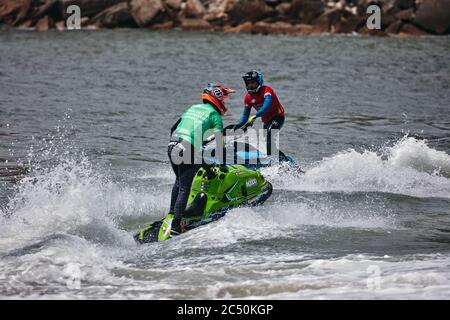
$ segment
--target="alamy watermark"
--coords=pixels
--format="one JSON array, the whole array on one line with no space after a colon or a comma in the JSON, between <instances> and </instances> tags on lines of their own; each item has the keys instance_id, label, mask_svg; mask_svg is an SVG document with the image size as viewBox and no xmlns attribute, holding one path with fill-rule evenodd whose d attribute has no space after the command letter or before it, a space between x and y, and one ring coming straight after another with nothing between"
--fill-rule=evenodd
<instances>
[{"instance_id":1,"label":"alamy watermark","mask_svg":"<svg viewBox=\"0 0 450 320\"><path fill-rule=\"evenodd\" d=\"M71 15L66 19L66 26L68 30L81 30L81 8L77 5L71 5L67 7L66 13ZM375 29L380 30L381 28L381 9L379 5L373 4L366 8L366 13L371 15L367 19L366 23L366 27L371 30Z\"/></svg>"},{"instance_id":2,"label":"alamy watermark","mask_svg":"<svg viewBox=\"0 0 450 320\"><path fill-rule=\"evenodd\" d=\"M369 266L368 266L366 271L369 275L370 274L366 281L367 288L373 291L382 289L381 288L381 268L377 265L371 265Z\"/></svg>"},{"instance_id":3,"label":"alamy watermark","mask_svg":"<svg viewBox=\"0 0 450 320\"><path fill-rule=\"evenodd\" d=\"M262 157L269 156L274 163L279 160L279 129L274 129L270 130L249 128L245 131L240 129L235 130L231 129L223 132L215 132L212 130L208 130L202 134L201 126L197 126L198 129L194 132L193 139L193 145L198 146L204 145L203 141L211 141L207 145L202 147L202 150L192 148L190 143L185 141L175 142L171 142L169 151L171 160L173 164L232 164L257 164Z\"/></svg>"},{"instance_id":4,"label":"alamy watermark","mask_svg":"<svg viewBox=\"0 0 450 320\"><path fill-rule=\"evenodd\" d=\"M81 283L82 275L81 270L79 264L73 263L69 263L64 270L65 275L66 274L67 278L66 285L68 289L77 290L81 289Z\"/></svg>"},{"instance_id":5,"label":"alamy watermark","mask_svg":"<svg viewBox=\"0 0 450 320\"><path fill-rule=\"evenodd\" d=\"M81 10L79 6L77 5L71 5L67 7L67 9L66 13L71 15L67 18L66 22L66 26L68 30L80 30L81 28Z\"/></svg>"},{"instance_id":6,"label":"alamy watermark","mask_svg":"<svg viewBox=\"0 0 450 320\"><path fill-rule=\"evenodd\" d=\"M375 30L380 30L381 28L381 10L380 6L376 5L371 5L367 7L366 13L371 14L368 18L366 22L366 25L368 29L372 30L377 29Z\"/></svg>"}]
</instances>

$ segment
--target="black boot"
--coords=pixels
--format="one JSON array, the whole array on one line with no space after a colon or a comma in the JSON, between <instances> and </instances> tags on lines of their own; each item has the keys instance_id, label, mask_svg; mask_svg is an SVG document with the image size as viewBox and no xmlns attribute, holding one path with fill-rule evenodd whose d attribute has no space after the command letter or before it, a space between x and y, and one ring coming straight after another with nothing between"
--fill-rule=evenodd
<instances>
[{"instance_id":1,"label":"black boot","mask_svg":"<svg viewBox=\"0 0 450 320\"><path fill-rule=\"evenodd\" d=\"M181 218L177 217L175 217L172 222L171 227L171 234L174 235L178 235L182 233L183 232L181 224Z\"/></svg>"}]
</instances>

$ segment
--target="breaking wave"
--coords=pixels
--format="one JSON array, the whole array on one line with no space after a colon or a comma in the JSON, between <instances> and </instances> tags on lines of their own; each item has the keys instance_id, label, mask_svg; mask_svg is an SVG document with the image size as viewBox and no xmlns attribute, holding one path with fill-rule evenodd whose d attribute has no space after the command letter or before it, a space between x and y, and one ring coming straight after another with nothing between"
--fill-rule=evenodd
<instances>
[{"instance_id":1,"label":"breaking wave","mask_svg":"<svg viewBox=\"0 0 450 320\"><path fill-rule=\"evenodd\" d=\"M347 150L326 158L306 169L305 175L299 176L292 176L288 175L278 176L279 168L269 168L263 171L269 179L274 180L277 188L300 191L323 192L381 192L398 194L417 197L431 197L450 198L450 155L442 151L438 151L428 146L426 140L420 140L410 137L405 137L390 147L386 147L377 152L366 150L360 152L353 149Z\"/></svg>"}]
</instances>

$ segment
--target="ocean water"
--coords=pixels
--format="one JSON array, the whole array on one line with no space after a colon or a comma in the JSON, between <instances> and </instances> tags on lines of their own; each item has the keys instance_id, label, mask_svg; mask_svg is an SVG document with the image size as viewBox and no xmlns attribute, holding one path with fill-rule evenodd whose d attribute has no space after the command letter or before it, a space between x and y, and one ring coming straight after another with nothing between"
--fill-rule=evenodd
<instances>
[{"instance_id":1,"label":"ocean water","mask_svg":"<svg viewBox=\"0 0 450 320\"><path fill-rule=\"evenodd\" d=\"M328 36L304 37L138 30L92 31L38 33L0 30L0 299L12 298L255 299L448 299L450 290L450 37L390 38L371 38L355 36ZM171 126L187 106L198 102L202 87L209 82L222 82L238 91L228 101L230 110L224 118L225 125L236 122L242 110L244 91L241 75L252 68L262 69L267 84L274 88L286 110L286 121L281 133L281 149L298 161L306 173L292 176L277 165L261 171L274 186L274 192L262 207L233 209L224 218L163 243L137 245L131 236L140 227L161 218L168 211L173 175L165 152ZM25 166L29 171L17 176L10 172Z\"/></svg>"}]
</instances>

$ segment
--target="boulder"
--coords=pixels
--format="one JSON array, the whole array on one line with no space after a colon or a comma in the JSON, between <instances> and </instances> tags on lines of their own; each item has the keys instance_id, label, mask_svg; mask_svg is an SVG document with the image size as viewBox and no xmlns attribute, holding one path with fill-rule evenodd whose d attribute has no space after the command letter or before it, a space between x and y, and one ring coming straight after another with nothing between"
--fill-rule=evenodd
<instances>
[{"instance_id":1,"label":"boulder","mask_svg":"<svg viewBox=\"0 0 450 320\"><path fill-rule=\"evenodd\" d=\"M294 11L299 10L295 17L300 19L299 21L303 23L310 24L325 11L325 5L323 1L319 0L294 0L292 6Z\"/></svg>"},{"instance_id":2,"label":"boulder","mask_svg":"<svg viewBox=\"0 0 450 320\"><path fill-rule=\"evenodd\" d=\"M187 1L183 10L183 15L188 18L198 18L203 16L206 10L202 3L198 0L187 0Z\"/></svg>"},{"instance_id":3,"label":"boulder","mask_svg":"<svg viewBox=\"0 0 450 320\"><path fill-rule=\"evenodd\" d=\"M131 14L131 10L130 6L128 2L124 1L106 9L101 12L92 18L92 22L97 25L101 27L111 28L118 27L135 27L136 25L133 18Z\"/></svg>"},{"instance_id":4,"label":"boulder","mask_svg":"<svg viewBox=\"0 0 450 320\"><path fill-rule=\"evenodd\" d=\"M240 24L234 27L228 26L227 26L222 30L225 32L238 33L242 33L242 32L246 33L250 33L252 31L253 27L253 23L249 22L244 22L246 23Z\"/></svg>"},{"instance_id":5,"label":"boulder","mask_svg":"<svg viewBox=\"0 0 450 320\"><path fill-rule=\"evenodd\" d=\"M180 23L181 21L180 27L184 30L212 30L212 28L211 24L206 21L206 20L198 18L184 18L186 19L181 19Z\"/></svg>"},{"instance_id":6,"label":"boulder","mask_svg":"<svg viewBox=\"0 0 450 320\"><path fill-rule=\"evenodd\" d=\"M263 0L226 0L225 11L228 17L228 21L232 24L239 24L248 21L252 22L256 22L275 14L276 11L265 3Z\"/></svg>"},{"instance_id":7,"label":"boulder","mask_svg":"<svg viewBox=\"0 0 450 320\"><path fill-rule=\"evenodd\" d=\"M349 14L346 11L338 7L334 7L336 8L329 9L322 13L314 22L317 25L327 30L331 30L331 26L335 25L336 24L344 17Z\"/></svg>"},{"instance_id":8,"label":"boulder","mask_svg":"<svg viewBox=\"0 0 450 320\"><path fill-rule=\"evenodd\" d=\"M374 29L375 30L370 30L366 28L361 28L363 29L358 30L358 34L359 33L363 35L370 36L383 37L387 37L388 35L384 30L380 30Z\"/></svg>"},{"instance_id":9,"label":"boulder","mask_svg":"<svg viewBox=\"0 0 450 320\"><path fill-rule=\"evenodd\" d=\"M437 34L446 34L450 33L450 0L417 0L418 7L416 11L415 18L413 22L424 29Z\"/></svg>"},{"instance_id":10,"label":"boulder","mask_svg":"<svg viewBox=\"0 0 450 320\"><path fill-rule=\"evenodd\" d=\"M91 21L89 17L81 17L81 22L80 20L81 27L86 28L95 29L99 28L93 23L91 23Z\"/></svg>"},{"instance_id":11,"label":"boulder","mask_svg":"<svg viewBox=\"0 0 450 320\"><path fill-rule=\"evenodd\" d=\"M385 29L393 23L399 20L395 15L388 13L381 15L381 28L384 29ZM365 17L364 20L367 21L367 17Z\"/></svg>"},{"instance_id":12,"label":"boulder","mask_svg":"<svg viewBox=\"0 0 450 320\"><path fill-rule=\"evenodd\" d=\"M380 1L379 4L382 10L382 14L391 13L391 14L396 12L398 10L397 5L398 0L382 0L384 1Z\"/></svg>"},{"instance_id":13,"label":"boulder","mask_svg":"<svg viewBox=\"0 0 450 320\"><path fill-rule=\"evenodd\" d=\"M251 32L253 33L264 34L294 34L295 32L295 27L291 24L284 22L266 23L268 22L257 22L253 27Z\"/></svg>"},{"instance_id":14,"label":"boulder","mask_svg":"<svg viewBox=\"0 0 450 320\"><path fill-rule=\"evenodd\" d=\"M403 10L413 8L415 7L415 4L416 0L397 0L397 6L398 8Z\"/></svg>"},{"instance_id":15,"label":"boulder","mask_svg":"<svg viewBox=\"0 0 450 320\"><path fill-rule=\"evenodd\" d=\"M1 1L0 2L0 18L2 18L13 15L17 14L19 11L23 10L24 7L29 7L31 0L3 0Z\"/></svg>"},{"instance_id":16,"label":"boulder","mask_svg":"<svg viewBox=\"0 0 450 320\"><path fill-rule=\"evenodd\" d=\"M155 30L167 30L172 29L176 26L175 25L173 21L168 21L161 23L157 23L153 25L152 24L152 29Z\"/></svg>"},{"instance_id":17,"label":"boulder","mask_svg":"<svg viewBox=\"0 0 450 320\"><path fill-rule=\"evenodd\" d=\"M413 21L415 17L415 14L413 8L409 8L411 9L403 10L398 12L394 15L395 17L396 18L403 21Z\"/></svg>"},{"instance_id":18,"label":"boulder","mask_svg":"<svg viewBox=\"0 0 450 320\"><path fill-rule=\"evenodd\" d=\"M11 25L15 25L21 22L27 15L30 8L31 0L2 0L0 3L0 24L5 23Z\"/></svg>"},{"instance_id":19,"label":"boulder","mask_svg":"<svg viewBox=\"0 0 450 320\"><path fill-rule=\"evenodd\" d=\"M278 16L283 17L288 17L290 13L291 9L291 3L285 2L286 3L282 3L276 6L275 10L276 10Z\"/></svg>"},{"instance_id":20,"label":"boulder","mask_svg":"<svg viewBox=\"0 0 450 320\"><path fill-rule=\"evenodd\" d=\"M123 0L57 0L61 11L62 16L66 18L68 16L67 12L67 8L72 5L76 5L80 7L81 15L83 17L92 17L96 15L102 11L116 4L125 1Z\"/></svg>"},{"instance_id":21,"label":"boulder","mask_svg":"<svg viewBox=\"0 0 450 320\"><path fill-rule=\"evenodd\" d=\"M274 8L282 2L281 0L264 0L265 3L269 6L273 8Z\"/></svg>"},{"instance_id":22,"label":"boulder","mask_svg":"<svg viewBox=\"0 0 450 320\"><path fill-rule=\"evenodd\" d=\"M32 28L33 24L33 21L31 20L27 20L23 21L23 22L19 24L18 28L21 29L28 29Z\"/></svg>"},{"instance_id":23,"label":"boulder","mask_svg":"<svg viewBox=\"0 0 450 320\"><path fill-rule=\"evenodd\" d=\"M332 29L333 33L351 33L354 31L356 31L360 28L365 24L365 19L362 17L355 15L349 15L351 16L343 17L336 23Z\"/></svg>"},{"instance_id":24,"label":"boulder","mask_svg":"<svg viewBox=\"0 0 450 320\"><path fill-rule=\"evenodd\" d=\"M100 12L103 8L108 6L108 3L114 3L114 1L108 2L93 1L88 3L80 0L79 1L57 0L46 0L41 2L37 8L31 13L32 19L36 20L46 15L50 17L55 21L66 20L68 16L72 14L67 13L67 8L71 5L78 5L80 8L81 17L92 16L96 12Z\"/></svg>"},{"instance_id":25,"label":"boulder","mask_svg":"<svg viewBox=\"0 0 450 320\"><path fill-rule=\"evenodd\" d=\"M311 0L307 1L303 2L302 10L300 13L300 21L304 23L311 23L325 11L325 7L323 2L319 0Z\"/></svg>"},{"instance_id":26,"label":"boulder","mask_svg":"<svg viewBox=\"0 0 450 320\"><path fill-rule=\"evenodd\" d=\"M165 0L165 4L166 4L168 8L175 10L180 10L183 2L183 0Z\"/></svg>"},{"instance_id":27,"label":"boulder","mask_svg":"<svg viewBox=\"0 0 450 320\"><path fill-rule=\"evenodd\" d=\"M300 24L295 25L284 22L269 23L261 21L254 24L251 31L252 33L265 34L274 34L297 35L305 35L318 34L323 31L319 29L312 25Z\"/></svg>"},{"instance_id":28,"label":"boulder","mask_svg":"<svg viewBox=\"0 0 450 320\"><path fill-rule=\"evenodd\" d=\"M54 26L54 24L52 20L49 16L46 16L42 18L36 23L35 29L36 27L36 31L46 31L50 29L50 28Z\"/></svg>"},{"instance_id":29,"label":"boulder","mask_svg":"<svg viewBox=\"0 0 450 320\"><path fill-rule=\"evenodd\" d=\"M403 37L416 36L427 35L428 33L420 29L414 25L412 24L403 24L398 34L398 36Z\"/></svg>"},{"instance_id":30,"label":"boulder","mask_svg":"<svg viewBox=\"0 0 450 320\"><path fill-rule=\"evenodd\" d=\"M403 22L401 21L397 21L393 23L386 28L385 31L388 34L397 34L400 30L403 24Z\"/></svg>"},{"instance_id":31,"label":"boulder","mask_svg":"<svg viewBox=\"0 0 450 320\"><path fill-rule=\"evenodd\" d=\"M299 24L295 26L298 28L297 34L304 35L314 35L321 34L327 32L328 32L328 30L319 26L315 25Z\"/></svg>"},{"instance_id":32,"label":"boulder","mask_svg":"<svg viewBox=\"0 0 450 320\"><path fill-rule=\"evenodd\" d=\"M62 31L66 29L66 22L64 21L59 21L55 23L55 26L57 30Z\"/></svg>"},{"instance_id":33,"label":"boulder","mask_svg":"<svg viewBox=\"0 0 450 320\"><path fill-rule=\"evenodd\" d=\"M47 0L33 12L32 17L34 20L39 19L45 15L52 17L54 21L57 21L63 19L64 17L59 0Z\"/></svg>"},{"instance_id":34,"label":"boulder","mask_svg":"<svg viewBox=\"0 0 450 320\"><path fill-rule=\"evenodd\" d=\"M29 4L27 4L24 6L22 8L18 13L14 22L15 26L16 25L21 22L30 17L30 12L32 9L32 1L29 1Z\"/></svg>"},{"instance_id":35,"label":"boulder","mask_svg":"<svg viewBox=\"0 0 450 320\"><path fill-rule=\"evenodd\" d=\"M131 0L131 14L138 26L143 27L148 25L156 21L159 15L161 15L165 10L164 6L161 0Z\"/></svg>"},{"instance_id":36,"label":"boulder","mask_svg":"<svg viewBox=\"0 0 450 320\"><path fill-rule=\"evenodd\" d=\"M227 9L229 5L229 2L234 2L234 0L224 0L222 1L215 1L209 4L207 11L204 17L204 19L213 24L218 25L225 25L228 19Z\"/></svg>"}]
</instances>

